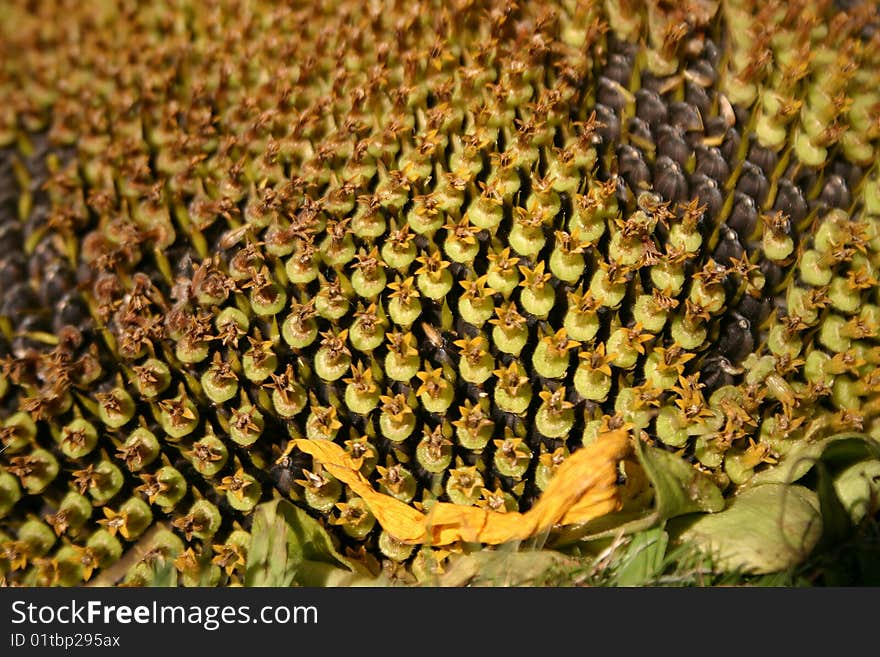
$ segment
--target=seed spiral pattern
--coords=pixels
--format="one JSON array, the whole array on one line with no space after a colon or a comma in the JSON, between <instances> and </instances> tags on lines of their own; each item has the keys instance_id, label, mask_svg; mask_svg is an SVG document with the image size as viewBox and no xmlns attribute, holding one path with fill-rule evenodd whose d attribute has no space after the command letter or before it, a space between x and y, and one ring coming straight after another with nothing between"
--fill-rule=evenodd
<instances>
[{"instance_id":1,"label":"seed spiral pattern","mask_svg":"<svg viewBox=\"0 0 880 657\"><path fill-rule=\"evenodd\" d=\"M880 18L873 2L690 0L677 9L656 1L469 2L320 2L286 7L269 2L102 4L59 2L11 3L0 11L0 574L13 584L76 585L92 578L149 535L149 552L123 575L125 584L144 584L151 558L171 557L185 584L231 585L242 580L254 507L280 493L319 519L351 554L369 554L404 571L418 567L418 551L385 532L363 500L290 441L331 439L344 447L378 491L425 510L437 500L501 511L528 511L568 455L614 428L680 454L730 494L801 441L853 428L880 437L880 272ZM644 477L622 467L620 485L636 489Z\"/></svg>"}]
</instances>

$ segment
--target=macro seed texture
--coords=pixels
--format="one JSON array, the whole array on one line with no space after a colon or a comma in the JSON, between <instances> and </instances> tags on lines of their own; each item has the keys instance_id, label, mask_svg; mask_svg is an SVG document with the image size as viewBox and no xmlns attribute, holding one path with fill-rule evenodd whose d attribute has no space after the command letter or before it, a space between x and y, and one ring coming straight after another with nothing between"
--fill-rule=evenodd
<instances>
[{"instance_id":1,"label":"macro seed texture","mask_svg":"<svg viewBox=\"0 0 880 657\"><path fill-rule=\"evenodd\" d=\"M338 444L376 491L423 511L439 501L503 512L529 511L567 457L614 430L676 453L730 495L800 442L852 429L880 439L880 169L880 17L875 3L804 0L479 2L318 2L289 6L269 2L86 4L7 2L0 11L0 576L11 584L72 585L91 580L148 536L144 557L114 581L142 585L155 558L173 558L183 584L226 585L242 582L254 508L278 495L316 517L348 555L367 555L405 573L421 554L381 525L366 499L295 443L322 439ZM633 503L644 500L644 478L630 462L617 481Z\"/></svg>"}]
</instances>

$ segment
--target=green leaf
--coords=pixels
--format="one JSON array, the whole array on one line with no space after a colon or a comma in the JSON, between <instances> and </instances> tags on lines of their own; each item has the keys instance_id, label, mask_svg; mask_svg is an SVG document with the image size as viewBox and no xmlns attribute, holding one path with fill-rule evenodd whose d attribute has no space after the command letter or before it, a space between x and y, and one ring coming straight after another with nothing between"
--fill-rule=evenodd
<instances>
[{"instance_id":1,"label":"green leaf","mask_svg":"<svg viewBox=\"0 0 880 657\"><path fill-rule=\"evenodd\" d=\"M817 489L823 526L821 542L825 546L838 544L844 540L851 534L853 527L849 513L839 498L834 488L834 483L828 467L823 460L819 460L816 465L818 478Z\"/></svg>"},{"instance_id":2,"label":"green leaf","mask_svg":"<svg viewBox=\"0 0 880 657\"><path fill-rule=\"evenodd\" d=\"M553 574L577 563L572 558L554 550L520 550L518 545L504 545L494 550L481 550L453 557L442 575L429 585L444 587L482 586L497 587L541 586L553 581Z\"/></svg>"},{"instance_id":3,"label":"green leaf","mask_svg":"<svg viewBox=\"0 0 880 657\"><path fill-rule=\"evenodd\" d=\"M643 530L661 526L667 519L695 512L716 512L722 510L725 504L722 493L710 478L697 470L682 458L662 449L646 445L640 441L636 441L636 453L654 490L654 505L652 509L614 513L595 520L578 527L563 530L554 542L555 547L576 541L589 541L634 533Z\"/></svg>"},{"instance_id":4,"label":"green leaf","mask_svg":"<svg viewBox=\"0 0 880 657\"><path fill-rule=\"evenodd\" d=\"M880 443L867 435L855 433L843 433L834 435L815 441L801 441L782 456L778 464L755 475L748 483L749 487L772 483L795 483L807 474L820 459L830 462L852 462L868 458L880 459Z\"/></svg>"},{"instance_id":5,"label":"green leaf","mask_svg":"<svg viewBox=\"0 0 880 657\"><path fill-rule=\"evenodd\" d=\"M305 560L302 564L296 578L297 585L304 586L333 587L373 587L390 585L389 580L383 575L374 576L355 562L351 563L352 570L340 568L324 562Z\"/></svg>"},{"instance_id":6,"label":"green leaf","mask_svg":"<svg viewBox=\"0 0 880 657\"><path fill-rule=\"evenodd\" d=\"M293 579L292 572L288 572L287 529L283 519L278 517L276 512L278 504L281 500L273 500L259 505L254 512L254 518L251 529L251 540L245 573L245 585L255 587L278 586L289 586Z\"/></svg>"},{"instance_id":7,"label":"green leaf","mask_svg":"<svg viewBox=\"0 0 880 657\"><path fill-rule=\"evenodd\" d=\"M245 586L341 586L362 585L369 580L376 584L380 580L373 580L366 570L337 551L330 536L321 524L306 512L286 500L279 499L261 504L257 507L251 531L251 542L245 576Z\"/></svg>"},{"instance_id":8,"label":"green leaf","mask_svg":"<svg viewBox=\"0 0 880 657\"><path fill-rule=\"evenodd\" d=\"M620 559L614 582L616 586L643 586L652 582L661 574L665 565L665 559L669 536L664 530L658 528L635 534Z\"/></svg>"},{"instance_id":9,"label":"green leaf","mask_svg":"<svg viewBox=\"0 0 880 657\"><path fill-rule=\"evenodd\" d=\"M834 478L834 489L843 506L847 509L851 520L855 525L864 518L877 512L880 504L880 460L874 459L864 459L844 468Z\"/></svg>"},{"instance_id":10,"label":"green leaf","mask_svg":"<svg viewBox=\"0 0 880 657\"><path fill-rule=\"evenodd\" d=\"M803 442L787 452L776 466L758 474L748 483L747 487L759 486L768 483L793 483L803 480L812 470L817 475L815 479L823 524L822 547L838 544L850 536L858 520L870 506L872 486L876 496L877 482L872 478L880 472L880 443L868 435L856 433L840 433L815 441Z\"/></svg>"},{"instance_id":11,"label":"green leaf","mask_svg":"<svg viewBox=\"0 0 880 657\"><path fill-rule=\"evenodd\" d=\"M283 499L278 506L278 513L288 527L288 545L296 551L300 560L323 562L340 567L348 568L348 560L336 550L328 533L319 522L302 509Z\"/></svg>"},{"instance_id":12,"label":"green leaf","mask_svg":"<svg viewBox=\"0 0 880 657\"><path fill-rule=\"evenodd\" d=\"M696 519L680 518L669 525L670 533L683 542L690 542L712 556L714 566L720 571L739 571L747 573L764 574L783 571L800 563L811 553L822 535L822 521L817 493L803 486L772 483L743 489L731 499L726 509L720 513L699 515Z\"/></svg>"},{"instance_id":13,"label":"green leaf","mask_svg":"<svg viewBox=\"0 0 880 657\"><path fill-rule=\"evenodd\" d=\"M274 586L287 586L292 583L297 564L302 560L301 551L296 543L291 544L288 535L288 529L283 517L278 514L276 506L276 514L271 518L270 533L268 547L269 561L268 568L270 579Z\"/></svg>"}]
</instances>

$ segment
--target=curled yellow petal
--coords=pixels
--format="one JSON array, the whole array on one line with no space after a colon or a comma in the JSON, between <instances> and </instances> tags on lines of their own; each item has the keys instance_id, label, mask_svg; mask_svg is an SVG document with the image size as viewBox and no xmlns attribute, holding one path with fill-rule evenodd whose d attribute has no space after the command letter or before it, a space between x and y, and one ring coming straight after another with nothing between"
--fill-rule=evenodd
<instances>
[{"instance_id":1,"label":"curled yellow petal","mask_svg":"<svg viewBox=\"0 0 880 657\"><path fill-rule=\"evenodd\" d=\"M376 491L365 477L357 469L344 467L336 463L324 463L325 469L338 479L349 486L353 492L361 497L370 509L379 524L391 535L401 542L417 544L424 543L426 533L423 513L403 502L389 495Z\"/></svg>"},{"instance_id":2,"label":"curled yellow petal","mask_svg":"<svg viewBox=\"0 0 880 657\"><path fill-rule=\"evenodd\" d=\"M511 512L503 513L481 508L442 502L435 503L427 514L395 498L377 491L359 471L358 465L342 447L328 440L318 439L297 439L296 446L322 464L328 472L351 488L353 492L363 498L378 522L391 536L404 543L438 546L450 545L460 541L496 545L510 541L523 540L559 525L583 523L619 509L621 504L620 488L617 483L618 463L630 453L629 435L625 430L607 432L591 445L576 451L565 460L535 505L525 513Z\"/></svg>"},{"instance_id":3,"label":"curled yellow petal","mask_svg":"<svg viewBox=\"0 0 880 657\"><path fill-rule=\"evenodd\" d=\"M489 518L493 512L476 506L465 506L443 502L433 505L426 518L432 545L447 545L458 541L471 542L482 542L482 536L485 531Z\"/></svg>"}]
</instances>

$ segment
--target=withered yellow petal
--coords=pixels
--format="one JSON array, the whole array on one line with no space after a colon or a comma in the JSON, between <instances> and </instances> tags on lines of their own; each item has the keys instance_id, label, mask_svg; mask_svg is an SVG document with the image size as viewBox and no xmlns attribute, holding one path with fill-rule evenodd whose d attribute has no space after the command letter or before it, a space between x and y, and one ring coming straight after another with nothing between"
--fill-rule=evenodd
<instances>
[{"instance_id":1,"label":"withered yellow petal","mask_svg":"<svg viewBox=\"0 0 880 657\"><path fill-rule=\"evenodd\" d=\"M351 488L354 493L362 497L383 529L399 541L410 544L451 545L460 541L496 545L515 540L523 540L560 524L582 523L619 509L621 501L617 477L617 464L631 452L628 431L618 430L606 433L590 445L576 451L561 464L552 480L535 505L527 513L511 512L503 513L482 508L442 502L435 503L427 514L395 498L377 491L359 471L358 465L342 447L330 441L321 439L298 439L295 445L323 465L328 472Z\"/></svg>"}]
</instances>

